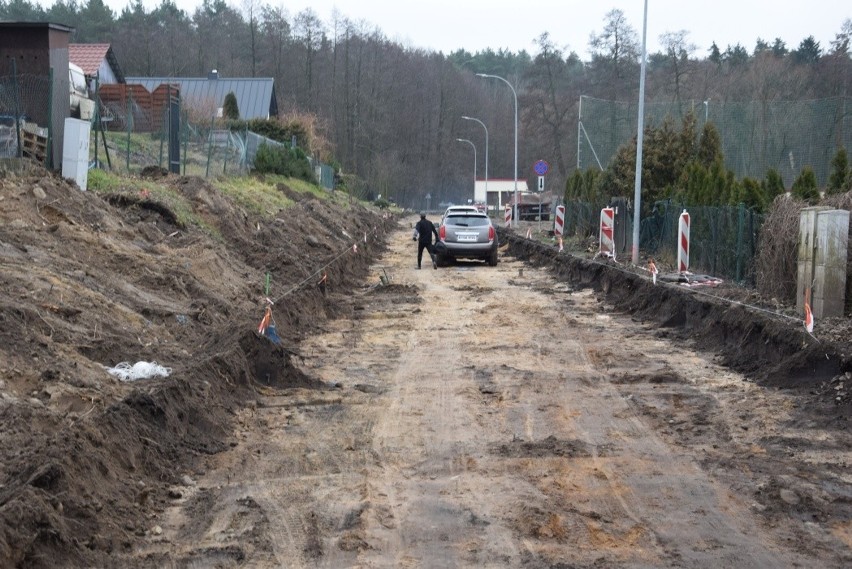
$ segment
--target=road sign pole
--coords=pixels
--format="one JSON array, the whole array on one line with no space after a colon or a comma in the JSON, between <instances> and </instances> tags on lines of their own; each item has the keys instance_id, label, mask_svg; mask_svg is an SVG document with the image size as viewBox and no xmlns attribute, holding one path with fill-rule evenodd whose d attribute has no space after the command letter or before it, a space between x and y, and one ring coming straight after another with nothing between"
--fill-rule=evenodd
<instances>
[{"instance_id":1,"label":"road sign pole","mask_svg":"<svg viewBox=\"0 0 852 569\"><path fill-rule=\"evenodd\" d=\"M549 164L543 160L539 160L534 164L533 169L538 175L538 193L539 191L538 200L538 227L539 233L541 232L542 210L542 193L544 190L544 177L549 169Z\"/></svg>"}]
</instances>

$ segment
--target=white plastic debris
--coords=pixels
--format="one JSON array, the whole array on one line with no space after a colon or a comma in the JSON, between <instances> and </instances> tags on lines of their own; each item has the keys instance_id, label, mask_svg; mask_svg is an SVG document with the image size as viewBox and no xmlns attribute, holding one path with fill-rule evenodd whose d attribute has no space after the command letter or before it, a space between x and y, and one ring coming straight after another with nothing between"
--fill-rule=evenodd
<instances>
[{"instance_id":1,"label":"white plastic debris","mask_svg":"<svg viewBox=\"0 0 852 569\"><path fill-rule=\"evenodd\" d=\"M150 362L140 361L132 365L128 362L123 362L118 364L112 368L108 368L107 372L122 381L133 381L155 377L168 377L173 369L158 365L156 362Z\"/></svg>"}]
</instances>

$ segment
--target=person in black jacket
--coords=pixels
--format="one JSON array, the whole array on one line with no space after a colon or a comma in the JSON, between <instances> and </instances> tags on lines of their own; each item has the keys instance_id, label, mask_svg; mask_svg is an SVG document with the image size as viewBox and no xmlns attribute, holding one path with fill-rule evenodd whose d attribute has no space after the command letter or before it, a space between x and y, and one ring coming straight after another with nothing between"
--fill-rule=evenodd
<instances>
[{"instance_id":1,"label":"person in black jacket","mask_svg":"<svg viewBox=\"0 0 852 569\"><path fill-rule=\"evenodd\" d=\"M432 261L433 268L437 270L437 265L432 242L432 235L434 234L436 241L439 239L437 231L433 223L427 219L425 213L421 211L419 220L415 227L415 234L414 239L418 241L417 269L421 269L421 263L423 250L427 249Z\"/></svg>"}]
</instances>

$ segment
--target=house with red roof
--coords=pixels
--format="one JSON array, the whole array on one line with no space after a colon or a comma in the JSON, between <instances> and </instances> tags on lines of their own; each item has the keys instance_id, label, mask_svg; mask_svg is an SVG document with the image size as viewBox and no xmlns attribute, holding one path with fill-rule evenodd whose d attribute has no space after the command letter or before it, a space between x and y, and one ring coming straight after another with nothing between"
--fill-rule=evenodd
<instances>
[{"instance_id":1,"label":"house with red roof","mask_svg":"<svg viewBox=\"0 0 852 569\"><path fill-rule=\"evenodd\" d=\"M110 44L68 44L68 57L70 62L80 67L90 82L90 86L93 90L93 81L96 76L101 84L114 84L125 83L125 77Z\"/></svg>"}]
</instances>

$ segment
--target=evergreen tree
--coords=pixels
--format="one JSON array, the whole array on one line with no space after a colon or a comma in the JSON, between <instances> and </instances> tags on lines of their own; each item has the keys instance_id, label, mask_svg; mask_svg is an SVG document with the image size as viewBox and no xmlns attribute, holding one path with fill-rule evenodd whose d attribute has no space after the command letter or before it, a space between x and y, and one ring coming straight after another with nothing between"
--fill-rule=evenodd
<instances>
[{"instance_id":1,"label":"evergreen tree","mask_svg":"<svg viewBox=\"0 0 852 569\"><path fill-rule=\"evenodd\" d=\"M721 157L718 157L708 170L708 189L709 193L707 202L707 205L722 205L735 203L737 199L736 184L736 180L733 172L725 169L724 162Z\"/></svg>"},{"instance_id":2,"label":"evergreen tree","mask_svg":"<svg viewBox=\"0 0 852 569\"><path fill-rule=\"evenodd\" d=\"M792 195L798 199L812 203L816 202L820 197L817 185L815 171L809 166L805 166L792 185Z\"/></svg>"},{"instance_id":3,"label":"evergreen tree","mask_svg":"<svg viewBox=\"0 0 852 569\"><path fill-rule=\"evenodd\" d=\"M813 36L809 36L802 41L797 49L792 52L793 59L796 63L809 65L816 64L819 60L821 53L820 43L815 40Z\"/></svg>"},{"instance_id":4,"label":"evergreen tree","mask_svg":"<svg viewBox=\"0 0 852 569\"><path fill-rule=\"evenodd\" d=\"M89 0L85 5L80 4L80 16L75 41L82 43L92 43L99 42L108 43L111 39L113 30L115 27L115 15L111 9L105 5L103 0Z\"/></svg>"},{"instance_id":5,"label":"evergreen tree","mask_svg":"<svg viewBox=\"0 0 852 569\"><path fill-rule=\"evenodd\" d=\"M581 169L575 169L566 181L566 184L564 196L565 203L575 200L581 199L583 184L583 175Z\"/></svg>"},{"instance_id":6,"label":"evergreen tree","mask_svg":"<svg viewBox=\"0 0 852 569\"><path fill-rule=\"evenodd\" d=\"M593 202L597 201L600 199L606 199L608 198L602 195L602 188L599 183L601 176L601 172L597 168L591 167L586 170L583 175L583 184L582 188L583 196L586 201Z\"/></svg>"},{"instance_id":7,"label":"evergreen tree","mask_svg":"<svg viewBox=\"0 0 852 569\"><path fill-rule=\"evenodd\" d=\"M4 16L0 18L12 21L35 21L44 20L46 15L44 9L36 2L28 2L25 0L11 0L7 3L0 2L0 15ZM66 23L65 21L57 20L57 23Z\"/></svg>"},{"instance_id":8,"label":"evergreen tree","mask_svg":"<svg viewBox=\"0 0 852 569\"><path fill-rule=\"evenodd\" d=\"M831 162L832 170L828 181L828 185L826 189L826 194L836 194L844 192L850 181L849 179L850 175L848 164L848 158L845 148L841 147L837 152Z\"/></svg>"},{"instance_id":9,"label":"evergreen tree","mask_svg":"<svg viewBox=\"0 0 852 569\"><path fill-rule=\"evenodd\" d=\"M755 49L754 50L753 55L757 55L761 53L766 52L771 50L771 46L767 42L760 38L759 37L756 41Z\"/></svg>"},{"instance_id":10,"label":"evergreen tree","mask_svg":"<svg viewBox=\"0 0 852 569\"><path fill-rule=\"evenodd\" d=\"M745 177L738 186L739 193L737 201L744 204L749 208L754 209L761 212L765 210L767 203L766 196L760 182L752 177Z\"/></svg>"},{"instance_id":11,"label":"evergreen tree","mask_svg":"<svg viewBox=\"0 0 852 569\"><path fill-rule=\"evenodd\" d=\"M723 159L721 147L721 138L717 129L713 124L708 122L704 124L698 145L697 154L698 161L704 166L708 168L719 159Z\"/></svg>"},{"instance_id":12,"label":"evergreen tree","mask_svg":"<svg viewBox=\"0 0 852 569\"><path fill-rule=\"evenodd\" d=\"M741 44L737 43L733 47L729 46L723 54L723 60L727 62L732 66L737 66L742 65L748 62L749 58L748 52Z\"/></svg>"},{"instance_id":13,"label":"evergreen tree","mask_svg":"<svg viewBox=\"0 0 852 569\"><path fill-rule=\"evenodd\" d=\"M776 38L772 46L772 53L777 57L781 57L785 56L788 52L785 42L780 39L781 38Z\"/></svg>"},{"instance_id":14,"label":"evergreen tree","mask_svg":"<svg viewBox=\"0 0 852 569\"><path fill-rule=\"evenodd\" d=\"M237 99L234 92L229 92L224 99L223 110L224 118L230 120L238 120L240 116Z\"/></svg>"},{"instance_id":15,"label":"evergreen tree","mask_svg":"<svg viewBox=\"0 0 852 569\"><path fill-rule=\"evenodd\" d=\"M674 196L684 202L686 206L701 205L707 205L710 203L711 195L708 170L703 164L698 161L692 160L686 167L683 172L680 183L682 189Z\"/></svg>"},{"instance_id":16,"label":"evergreen tree","mask_svg":"<svg viewBox=\"0 0 852 569\"><path fill-rule=\"evenodd\" d=\"M722 61L722 56L720 51L717 45L714 40L709 50L709 54L708 58L711 62L717 64L715 65L720 65Z\"/></svg>"},{"instance_id":17,"label":"evergreen tree","mask_svg":"<svg viewBox=\"0 0 852 569\"><path fill-rule=\"evenodd\" d=\"M763 192L766 197L768 203L771 203L777 196L785 193L785 190L782 177L778 171L774 169L769 169L766 174L766 177L762 184L763 188Z\"/></svg>"}]
</instances>

